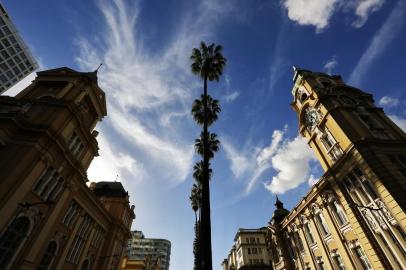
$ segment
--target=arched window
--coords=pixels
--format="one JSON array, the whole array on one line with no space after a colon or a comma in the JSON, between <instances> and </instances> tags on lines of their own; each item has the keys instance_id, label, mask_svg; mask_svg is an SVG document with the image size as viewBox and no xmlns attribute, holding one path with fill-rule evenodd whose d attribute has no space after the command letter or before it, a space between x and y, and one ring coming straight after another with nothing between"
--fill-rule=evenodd
<instances>
[{"instance_id":1,"label":"arched window","mask_svg":"<svg viewBox=\"0 0 406 270\"><path fill-rule=\"evenodd\" d=\"M11 261L15 256L24 242L29 232L30 228L31 222L29 218L25 216L21 216L12 221L12 222L3 233L0 238L0 268L5 269L9 265Z\"/></svg>"},{"instance_id":2,"label":"arched window","mask_svg":"<svg viewBox=\"0 0 406 270\"><path fill-rule=\"evenodd\" d=\"M306 217L302 215L300 218L301 222L302 223L306 238L309 243L310 244L314 244L315 242L314 238L312 234L311 226L309 222Z\"/></svg>"},{"instance_id":3,"label":"arched window","mask_svg":"<svg viewBox=\"0 0 406 270\"><path fill-rule=\"evenodd\" d=\"M48 245L47 249L46 249L44 254L39 265L38 270L46 270L50 269L50 267L56 255L57 249L57 245L56 241L51 241Z\"/></svg>"}]
</instances>

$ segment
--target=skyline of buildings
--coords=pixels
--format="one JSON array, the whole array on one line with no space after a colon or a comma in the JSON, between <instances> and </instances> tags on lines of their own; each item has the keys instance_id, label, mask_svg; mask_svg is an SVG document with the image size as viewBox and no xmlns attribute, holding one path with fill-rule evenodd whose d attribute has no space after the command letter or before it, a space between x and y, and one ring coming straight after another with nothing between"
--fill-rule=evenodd
<instances>
[{"instance_id":1,"label":"skyline of buildings","mask_svg":"<svg viewBox=\"0 0 406 270\"><path fill-rule=\"evenodd\" d=\"M32 55L29 49L23 40L2 3L0 1L0 94L6 91L24 78L38 68L38 64Z\"/></svg>"}]
</instances>

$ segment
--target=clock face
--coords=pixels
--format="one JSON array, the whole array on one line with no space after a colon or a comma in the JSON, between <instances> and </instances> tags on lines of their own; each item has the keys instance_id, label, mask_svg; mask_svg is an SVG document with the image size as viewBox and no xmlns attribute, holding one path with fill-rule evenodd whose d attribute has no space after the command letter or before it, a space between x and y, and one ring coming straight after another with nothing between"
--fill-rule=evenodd
<instances>
[{"instance_id":1,"label":"clock face","mask_svg":"<svg viewBox=\"0 0 406 270\"><path fill-rule=\"evenodd\" d=\"M340 96L341 101L346 104L351 105L355 105L357 102L352 98L348 96L344 95Z\"/></svg>"},{"instance_id":2,"label":"clock face","mask_svg":"<svg viewBox=\"0 0 406 270\"><path fill-rule=\"evenodd\" d=\"M317 110L313 108L309 108L307 111L305 116L306 120L306 125L313 127L317 125L318 124L320 120L320 116Z\"/></svg>"}]
</instances>

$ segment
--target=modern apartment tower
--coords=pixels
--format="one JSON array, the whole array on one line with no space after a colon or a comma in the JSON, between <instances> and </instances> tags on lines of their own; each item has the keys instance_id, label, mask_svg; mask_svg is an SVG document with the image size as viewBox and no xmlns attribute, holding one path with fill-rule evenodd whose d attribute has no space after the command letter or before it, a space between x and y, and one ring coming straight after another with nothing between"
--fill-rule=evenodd
<instances>
[{"instance_id":1,"label":"modern apartment tower","mask_svg":"<svg viewBox=\"0 0 406 270\"><path fill-rule=\"evenodd\" d=\"M347 85L340 76L335 76L303 69L295 68L292 106L298 117L299 131L313 150L325 172L321 178L290 212L284 208L282 202L276 200L276 209L268 227L267 242L272 255L273 269L321 269L367 269L406 269L406 134L384 113L383 109L376 106L372 95L352 86Z\"/></svg>"},{"instance_id":2,"label":"modern apartment tower","mask_svg":"<svg viewBox=\"0 0 406 270\"><path fill-rule=\"evenodd\" d=\"M38 68L38 65L17 30L1 2L0 3L0 94L4 92Z\"/></svg>"},{"instance_id":3,"label":"modern apartment tower","mask_svg":"<svg viewBox=\"0 0 406 270\"><path fill-rule=\"evenodd\" d=\"M145 237L142 231L131 231L132 238L128 240L127 253L127 257L130 262L131 260L138 261L144 261L146 265L159 265L159 270L169 270L171 249L171 244L169 240L161 239L145 238Z\"/></svg>"}]
</instances>

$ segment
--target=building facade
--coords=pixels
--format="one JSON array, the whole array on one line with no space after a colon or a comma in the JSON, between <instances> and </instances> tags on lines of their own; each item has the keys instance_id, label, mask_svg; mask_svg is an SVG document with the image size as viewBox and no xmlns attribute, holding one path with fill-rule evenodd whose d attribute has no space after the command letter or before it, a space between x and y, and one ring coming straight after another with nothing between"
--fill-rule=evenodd
<instances>
[{"instance_id":1,"label":"building facade","mask_svg":"<svg viewBox=\"0 0 406 270\"><path fill-rule=\"evenodd\" d=\"M32 56L28 48L21 37L1 2L0 3L0 94L2 93L11 87L38 68L38 64Z\"/></svg>"},{"instance_id":2,"label":"building facade","mask_svg":"<svg viewBox=\"0 0 406 270\"><path fill-rule=\"evenodd\" d=\"M271 269L271 257L266 245L266 241L267 228L263 227L258 229L239 229L234 239L234 244L228 255L227 259L224 259L222 263L223 270L250 270Z\"/></svg>"},{"instance_id":3,"label":"building facade","mask_svg":"<svg viewBox=\"0 0 406 270\"><path fill-rule=\"evenodd\" d=\"M88 180L86 172L93 158L98 155L97 132L94 127L107 114L105 94L97 85L97 77L95 72L85 73L66 68L60 68L39 72L34 82L15 97L0 96L0 269L117 269L130 233L130 229L134 214L133 207L130 207L128 194L120 183L112 182L103 182L87 184Z\"/></svg>"},{"instance_id":4,"label":"building facade","mask_svg":"<svg viewBox=\"0 0 406 270\"><path fill-rule=\"evenodd\" d=\"M309 193L290 211L283 208L283 204L277 200L275 213L268 226L267 243L272 255L274 269L406 269L406 134L387 117L381 108L375 106L372 95L345 84L341 77L295 68L292 107L298 115L300 133L306 140L315 153L325 172L319 181L313 185Z\"/></svg>"},{"instance_id":5,"label":"building facade","mask_svg":"<svg viewBox=\"0 0 406 270\"><path fill-rule=\"evenodd\" d=\"M163 239L145 238L145 237L142 231L131 231L131 237L128 241L127 245L126 258L124 258L125 264L123 264L122 269L132 269L130 268L125 268L125 265L131 266L131 264L136 264L136 262L143 262L146 270L169 270L171 249L171 241Z\"/></svg>"}]
</instances>

